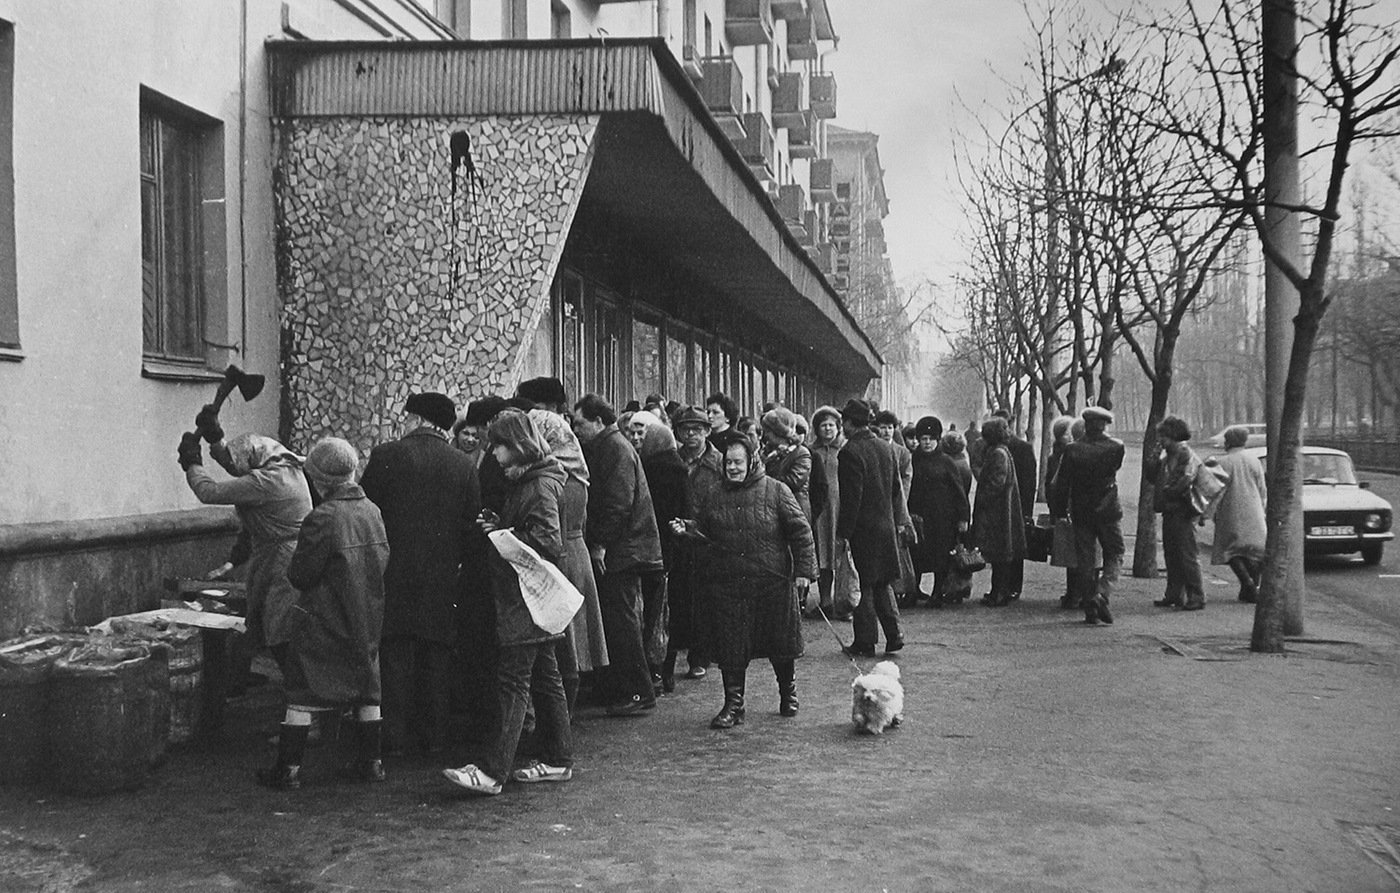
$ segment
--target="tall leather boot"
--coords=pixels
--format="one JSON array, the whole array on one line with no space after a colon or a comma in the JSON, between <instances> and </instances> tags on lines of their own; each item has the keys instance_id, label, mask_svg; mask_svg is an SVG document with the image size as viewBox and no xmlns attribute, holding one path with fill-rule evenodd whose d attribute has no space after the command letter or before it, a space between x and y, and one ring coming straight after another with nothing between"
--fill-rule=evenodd
<instances>
[{"instance_id":1,"label":"tall leather boot","mask_svg":"<svg viewBox=\"0 0 1400 893\"><path fill-rule=\"evenodd\" d=\"M712 719L710 727L714 729L728 729L743 723L745 710L744 703L745 679L745 670L730 670L721 668L725 699L724 705L718 714Z\"/></svg>"},{"instance_id":2,"label":"tall leather boot","mask_svg":"<svg viewBox=\"0 0 1400 893\"><path fill-rule=\"evenodd\" d=\"M675 689L675 670L678 654L676 650L668 648L664 661L661 668L661 677L662 689L664 693L672 693Z\"/></svg>"},{"instance_id":3,"label":"tall leather boot","mask_svg":"<svg viewBox=\"0 0 1400 893\"><path fill-rule=\"evenodd\" d=\"M799 703L796 691L795 678L795 661L791 659L776 659L772 661L780 699L779 712L781 716L788 717L796 716L799 709Z\"/></svg>"},{"instance_id":4,"label":"tall leather boot","mask_svg":"<svg viewBox=\"0 0 1400 893\"><path fill-rule=\"evenodd\" d=\"M337 774L341 777L350 780L365 782L384 782L386 778L382 764L382 720L358 721L354 725L356 758L342 767Z\"/></svg>"},{"instance_id":5,"label":"tall leather boot","mask_svg":"<svg viewBox=\"0 0 1400 893\"><path fill-rule=\"evenodd\" d=\"M280 790L292 790L301 788L299 774L305 752L310 726L294 725L283 723L280 727L278 742L278 754L274 766L257 771L257 780L261 785Z\"/></svg>"}]
</instances>

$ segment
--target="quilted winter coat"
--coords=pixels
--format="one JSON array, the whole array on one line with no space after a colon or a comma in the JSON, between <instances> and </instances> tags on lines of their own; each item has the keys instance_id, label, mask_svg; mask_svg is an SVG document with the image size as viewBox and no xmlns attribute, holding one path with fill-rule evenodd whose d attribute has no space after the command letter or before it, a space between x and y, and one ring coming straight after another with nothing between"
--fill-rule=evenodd
<instances>
[{"instance_id":1,"label":"quilted winter coat","mask_svg":"<svg viewBox=\"0 0 1400 893\"><path fill-rule=\"evenodd\" d=\"M756 462L743 482L726 481L701 507L696 527L712 544L705 548L705 601L712 652L721 668L742 668L753 658L791 658L803 654L800 611L790 582L796 577L817 578L817 567L812 529L789 487L768 476Z\"/></svg>"}]
</instances>

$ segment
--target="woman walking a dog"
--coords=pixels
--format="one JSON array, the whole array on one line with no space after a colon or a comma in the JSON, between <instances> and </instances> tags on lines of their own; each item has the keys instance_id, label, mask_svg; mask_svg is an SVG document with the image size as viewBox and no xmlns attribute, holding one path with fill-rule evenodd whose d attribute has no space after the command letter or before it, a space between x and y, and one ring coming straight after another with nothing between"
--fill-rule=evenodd
<instances>
[{"instance_id":1,"label":"woman walking a dog","mask_svg":"<svg viewBox=\"0 0 1400 893\"><path fill-rule=\"evenodd\" d=\"M670 523L674 533L694 537L708 544L711 563L706 585L711 649L722 672L725 701L710 727L726 730L744 722L746 671L750 660L768 657L777 680L781 716L796 716L799 707L795 682L795 659L803 655L799 599L794 596L793 583L803 597L818 572L811 526L789 487L766 474L754 443L738 432L725 432L721 437L724 476L720 487L699 508L696 520L676 519Z\"/></svg>"}]
</instances>

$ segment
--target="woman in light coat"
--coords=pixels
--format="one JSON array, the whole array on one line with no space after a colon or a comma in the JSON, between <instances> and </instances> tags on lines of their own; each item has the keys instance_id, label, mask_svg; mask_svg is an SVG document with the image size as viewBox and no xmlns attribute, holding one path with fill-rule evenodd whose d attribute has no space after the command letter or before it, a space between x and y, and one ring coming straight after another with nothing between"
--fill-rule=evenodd
<instances>
[{"instance_id":1,"label":"woman in light coat","mask_svg":"<svg viewBox=\"0 0 1400 893\"><path fill-rule=\"evenodd\" d=\"M813 527L820 570L818 581L818 603L821 610L834 619L849 620L859 593L859 585L845 542L835 535L840 502L838 453L847 444L842 428L839 410L826 404L816 410L812 418L813 443L810 448L813 466L812 481L821 480L824 484L824 494L811 493L814 512ZM819 475L815 470L819 465L821 470ZM817 616L813 609L809 614Z\"/></svg>"},{"instance_id":2,"label":"woman in light coat","mask_svg":"<svg viewBox=\"0 0 1400 893\"><path fill-rule=\"evenodd\" d=\"M1227 453L1215 460L1221 469L1229 475L1228 483L1215 508L1212 564L1226 564L1233 570L1240 583L1239 600L1248 603L1256 602L1265 553L1266 537L1266 491L1264 470L1257 458L1243 451L1249 433L1243 426L1233 426L1223 433Z\"/></svg>"}]
</instances>

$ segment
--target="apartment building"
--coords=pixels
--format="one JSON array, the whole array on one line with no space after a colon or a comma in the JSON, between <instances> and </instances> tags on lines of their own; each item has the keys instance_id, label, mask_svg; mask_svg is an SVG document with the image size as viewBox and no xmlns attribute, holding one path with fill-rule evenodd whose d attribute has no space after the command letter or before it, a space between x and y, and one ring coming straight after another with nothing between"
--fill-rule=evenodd
<instances>
[{"instance_id":1,"label":"apartment building","mask_svg":"<svg viewBox=\"0 0 1400 893\"><path fill-rule=\"evenodd\" d=\"M393 435L410 390L441 389L462 402L536 374L559 374L572 396L593 390L619 401L657 391L685 401L727 389L750 411L773 398L801 408L866 389L882 361L833 286L828 206L835 198L832 162L822 154L836 86L822 59L836 41L824 0L454 0L248 0L177 4L140 0L72 12L38 0L0 0L0 487L0 636L34 623L85 623L154 604L162 577L197 573L221 562L237 523L229 510L198 506L174 460L174 446L231 362L269 378L260 397L226 405L225 428L276 433L296 451L331 432L366 448Z\"/></svg>"}]
</instances>

